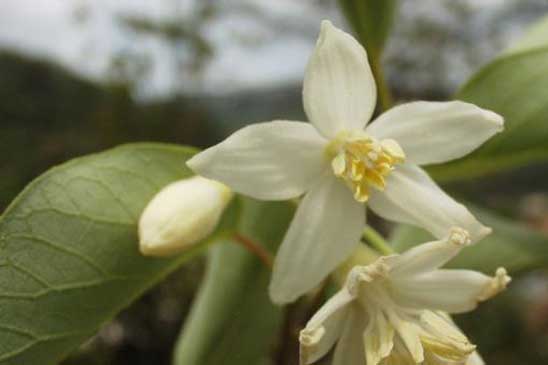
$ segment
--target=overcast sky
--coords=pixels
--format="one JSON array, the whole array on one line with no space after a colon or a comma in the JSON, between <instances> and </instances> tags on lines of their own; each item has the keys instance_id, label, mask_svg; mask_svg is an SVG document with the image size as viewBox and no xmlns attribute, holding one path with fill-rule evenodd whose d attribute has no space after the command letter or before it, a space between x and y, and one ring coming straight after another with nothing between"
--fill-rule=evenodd
<instances>
[{"instance_id":1,"label":"overcast sky","mask_svg":"<svg viewBox=\"0 0 548 365\"><path fill-rule=\"evenodd\" d=\"M160 97L176 91L187 93L197 92L218 93L300 81L308 58L316 39L321 19L329 19L339 26L344 26L334 0L209 0L222 8L217 15L201 24L200 33L213 48L214 54L197 74L184 67L191 61L192 52L183 44L176 47L160 37L136 33L120 21L120 17L139 17L151 20L171 19L189 26L195 21L199 4L205 4L205 0L1 0L0 23L0 48L16 49L24 53L52 59L92 79L103 80L109 75L113 59L121 55L129 55L129 59L144 59L151 65L149 72L137 85L138 95ZM470 16L458 17L447 11L457 0L401 0L405 16L398 19L393 46L388 53L389 57L423 67L409 72L414 82L422 77L428 82L431 72L431 66L421 61L427 58L428 47L438 54L437 47L447 47L446 57L434 60L438 66L463 72L451 72L447 81L452 88L477 67L477 61L466 54L470 41L479 43L494 32L503 36L494 47L476 47L481 59L488 59L523 26L496 17L505 9L524 0L458 0L459 4L467 6ZM421 21L443 27L451 40L448 46L433 43L409 47L408 34L413 34L413 27ZM539 4L546 0L527 0ZM398 75L399 79L405 80L405 75Z\"/></svg>"},{"instance_id":2,"label":"overcast sky","mask_svg":"<svg viewBox=\"0 0 548 365\"><path fill-rule=\"evenodd\" d=\"M269 83L283 83L300 80L308 56L313 46L320 20L326 18L338 20L334 7L315 6L315 1L278 0L274 1L252 0L237 0L215 1L226 9L202 27L202 34L216 52L198 77L187 72L175 61L173 46L161 38L136 33L120 23L119 16L135 16L150 19L193 19L198 1L189 0L2 0L2 10L0 14L0 47L14 48L25 53L51 58L91 78L102 79L108 70L113 56L125 54L137 56L146 55L153 64L152 73L143 81L142 90L147 94L162 95L175 90L217 92L221 93L228 89L251 88ZM271 22L264 22L259 13L267 14ZM281 32L275 26L288 25L286 32ZM245 11L229 11L237 4ZM185 51L184 46L177 55L184 58Z\"/></svg>"}]
</instances>

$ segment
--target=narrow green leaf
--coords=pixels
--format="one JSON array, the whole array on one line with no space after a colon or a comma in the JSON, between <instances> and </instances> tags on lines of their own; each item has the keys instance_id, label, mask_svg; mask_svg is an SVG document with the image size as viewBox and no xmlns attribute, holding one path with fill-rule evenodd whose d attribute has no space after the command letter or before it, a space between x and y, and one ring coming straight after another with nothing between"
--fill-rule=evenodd
<instances>
[{"instance_id":1,"label":"narrow green leaf","mask_svg":"<svg viewBox=\"0 0 548 365\"><path fill-rule=\"evenodd\" d=\"M449 265L450 267L467 268L478 270L492 275L498 267L503 266L513 274L548 266L548 237L532 229L508 219L500 217L486 210L472 209L480 221L493 229L493 232L484 239L476 244L463 250ZM401 225L394 232L390 241L396 250L400 252L418 244L432 240L432 236L424 230L409 225Z\"/></svg>"},{"instance_id":2,"label":"narrow green leaf","mask_svg":"<svg viewBox=\"0 0 548 365\"><path fill-rule=\"evenodd\" d=\"M199 252L195 249L177 258L167 259L152 259L141 256L138 251L136 223L141 211L152 196L168 183L192 175L182 163L195 152L191 149L161 144L132 144L73 160L49 171L32 182L15 200L0 219L0 365L52 365L97 331L100 326L111 318L152 285L189 258Z\"/></svg>"},{"instance_id":3,"label":"narrow green leaf","mask_svg":"<svg viewBox=\"0 0 548 365\"><path fill-rule=\"evenodd\" d=\"M456 99L467 101L497 112L505 118L505 130L490 140L473 153L459 160L429 168L433 176L439 181L463 180L530 164L548 161L548 79L548 17L534 27L525 37L506 53L479 71L456 95Z\"/></svg>"},{"instance_id":4,"label":"narrow green leaf","mask_svg":"<svg viewBox=\"0 0 548 365\"><path fill-rule=\"evenodd\" d=\"M270 302L267 290L271 272L254 256L234 242L227 241L210 249L208 271L177 345L175 355L174 365L257 365L267 353L273 339L277 334L281 318L281 310ZM293 212L293 207L286 203L262 203L242 198L243 206L238 230L244 235L274 251L282 239Z\"/></svg>"}]
</instances>

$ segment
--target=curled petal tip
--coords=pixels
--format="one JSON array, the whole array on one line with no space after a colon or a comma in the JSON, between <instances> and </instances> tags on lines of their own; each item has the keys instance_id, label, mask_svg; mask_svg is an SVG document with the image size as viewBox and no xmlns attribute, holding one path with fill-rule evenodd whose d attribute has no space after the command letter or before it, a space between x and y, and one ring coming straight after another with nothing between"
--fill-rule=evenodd
<instances>
[{"instance_id":1,"label":"curled petal tip","mask_svg":"<svg viewBox=\"0 0 548 365\"><path fill-rule=\"evenodd\" d=\"M369 283L374 281L378 279L386 278L389 274L390 268L386 261L386 257L381 257L371 264L364 266L357 266L352 269L348 275L346 287L352 296L357 296L358 294L359 287L361 283Z\"/></svg>"},{"instance_id":2,"label":"curled petal tip","mask_svg":"<svg viewBox=\"0 0 548 365\"><path fill-rule=\"evenodd\" d=\"M325 333L325 328L322 326L314 328L305 328L300 332L299 336L299 340L300 344L306 347L310 347L315 345L320 342L321 339Z\"/></svg>"},{"instance_id":3,"label":"curled petal tip","mask_svg":"<svg viewBox=\"0 0 548 365\"><path fill-rule=\"evenodd\" d=\"M300 365L305 365L309 363L311 357L317 349L316 345L317 346L320 342L326 331L324 327L320 326L315 328L305 328L301 331L299 335L300 349Z\"/></svg>"},{"instance_id":4,"label":"curled petal tip","mask_svg":"<svg viewBox=\"0 0 548 365\"><path fill-rule=\"evenodd\" d=\"M479 301L484 301L491 298L502 291L506 289L507 285L511 282L511 277L507 273L506 268L501 267L496 270L495 276L491 280L486 286L478 298Z\"/></svg>"},{"instance_id":5,"label":"curled petal tip","mask_svg":"<svg viewBox=\"0 0 548 365\"><path fill-rule=\"evenodd\" d=\"M466 246L470 244L471 243L471 239L470 235L468 231L459 227L454 227L452 228L451 228L449 233L448 240L451 243L460 246Z\"/></svg>"}]
</instances>

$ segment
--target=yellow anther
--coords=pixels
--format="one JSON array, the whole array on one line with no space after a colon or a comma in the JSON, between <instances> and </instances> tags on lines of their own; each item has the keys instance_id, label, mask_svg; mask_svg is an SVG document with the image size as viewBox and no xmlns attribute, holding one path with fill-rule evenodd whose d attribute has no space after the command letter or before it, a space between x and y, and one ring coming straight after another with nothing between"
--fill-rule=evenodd
<instances>
[{"instance_id":1,"label":"yellow anther","mask_svg":"<svg viewBox=\"0 0 548 365\"><path fill-rule=\"evenodd\" d=\"M384 177L378 170L374 169L370 169L366 172L365 179L368 184L382 191L385 187L385 181Z\"/></svg>"},{"instance_id":2,"label":"yellow anther","mask_svg":"<svg viewBox=\"0 0 548 365\"><path fill-rule=\"evenodd\" d=\"M347 184L352 191L356 200L360 202L366 202L370 195L370 191L369 187L373 187L379 190L384 190L386 183L385 179L394 168L394 165L404 161L405 155L401 148L396 141L389 139L379 142L368 136L362 133L357 134L346 134L342 135L331 143L328 147L328 154L332 160L332 168L335 175L340 178L344 179Z\"/></svg>"},{"instance_id":3,"label":"yellow anther","mask_svg":"<svg viewBox=\"0 0 548 365\"><path fill-rule=\"evenodd\" d=\"M368 185L361 183L363 184L357 184L354 188L354 198L359 202L363 203L367 201L369 197L369 190L367 186Z\"/></svg>"},{"instance_id":4,"label":"yellow anther","mask_svg":"<svg viewBox=\"0 0 548 365\"><path fill-rule=\"evenodd\" d=\"M368 158L372 161L376 161L377 160L379 156L377 152L372 151L367 154Z\"/></svg>"}]
</instances>

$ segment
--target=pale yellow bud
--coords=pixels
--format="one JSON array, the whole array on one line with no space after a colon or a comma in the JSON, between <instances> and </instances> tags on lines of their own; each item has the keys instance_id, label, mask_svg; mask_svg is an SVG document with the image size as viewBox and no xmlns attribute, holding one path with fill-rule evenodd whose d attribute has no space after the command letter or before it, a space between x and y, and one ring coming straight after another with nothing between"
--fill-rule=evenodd
<instances>
[{"instance_id":1,"label":"pale yellow bud","mask_svg":"<svg viewBox=\"0 0 548 365\"><path fill-rule=\"evenodd\" d=\"M163 189L149 202L142 214L139 223L140 252L148 256L165 256L175 254L182 251L205 238L213 232L233 195L232 191L226 186L218 182L197 176L170 184Z\"/></svg>"}]
</instances>

